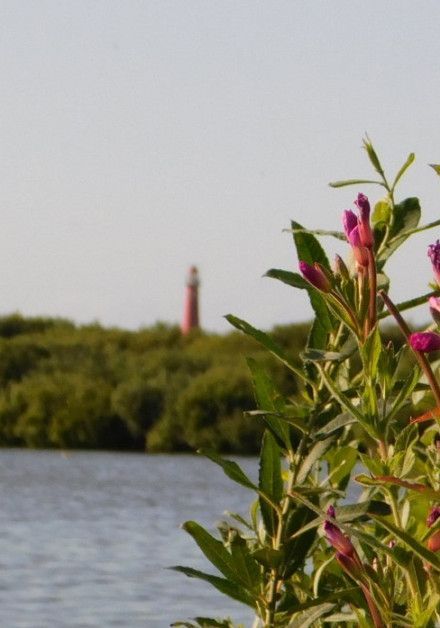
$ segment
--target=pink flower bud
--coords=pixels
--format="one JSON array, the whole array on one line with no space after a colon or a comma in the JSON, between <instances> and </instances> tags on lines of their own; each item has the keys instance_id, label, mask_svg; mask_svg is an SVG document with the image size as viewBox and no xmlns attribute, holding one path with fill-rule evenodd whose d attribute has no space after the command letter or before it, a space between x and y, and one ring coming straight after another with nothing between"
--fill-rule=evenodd
<instances>
[{"instance_id":1,"label":"pink flower bud","mask_svg":"<svg viewBox=\"0 0 440 628\"><path fill-rule=\"evenodd\" d=\"M370 204L368 199L366 195L359 193L357 198L354 202L358 208L360 212L360 217L361 221L368 221L370 214Z\"/></svg>"},{"instance_id":2,"label":"pink flower bud","mask_svg":"<svg viewBox=\"0 0 440 628\"><path fill-rule=\"evenodd\" d=\"M426 524L428 528L432 527L440 516L440 506L432 507L427 518Z\"/></svg>"},{"instance_id":3,"label":"pink flower bud","mask_svg":"<svg viewBox=\"0 0 440 628\"><path fill-rule=\"evenodd\" d=\"M358 224L358 219L355 213L351 210L345 210L343 213L343 225L346 236L348 241L351 232Z\"/></svg>"},{"instance_id":4,"label":"pink flower bud","mask_svg":"<svg viewBox=\"0 0 440 628\"><path fill-rule=\"evenodd\" d=\"M306 262L300 260L299 267L301 272L305 279L316 288L322 291L327 293L331 290L331 286L330 282L325 273L321 269L317 263L312 266Z\"/></svg>"},{"instance_id":5,"label":"pink flower bud","mask_svg":"<svg viewBox=\"0 0 440 628\"><path fill-rule=\"evenodd\" d=\"M327 519L324 523L324 531L328 540L338 553L343 555L346 557L352 557L357 554L355 549L349 538L342 533L341 530L332 522ZM333 506L329 506L326 514L335 519L335 510Z\"/></svg>"},{"instance_id":6,"label":"pink flower bud","mask_svg":"<svg viewBox=\"0 0 440 628\"><path fill-rule=\"evenodd\" d=\"M436 242L428 247L428 257L430 258L437 283L440 285L440 240L437 240Z\"/></svg>"},{"instance_id":7,"label":"pink flower bud","mask_svg":"<svg viewBox=\"0 0 440 628\"><path fill-rule=\"evenodd\" d=\"M370 205L368 199L365 195L360 193L354 202L359 210L359 218L352 210L346 210L343 214L343 224L346 237L353 246L350 236L355 228L358 227L359 241L358 246L363 246L370 249L373 245L374 241L373 233L370 224Z\"/></svg>"},{"instance_id":8,"label":"pink flower bud","mask_svg":"<svg viewBox=\"0 0 440 628\"><path fill-rule=\"evenodd\" d=\"M359 230L359 226L356 226L350 233L348 238L353 250L354 255L357 262L360 266L367 267L369 263L369 260L367 248L363 246L361 240Z\"/></svg>"},{"instance_id":9,"label":"pink flower bud","mask_svg":"<svg viewBox=\"0 0 440 628\"><path fill-rule=\"evenodd\" d=\"M440 349L440 335L434 332L414 332L409 337L409 343L412 348L416 351L427 353L438 350Z\"/></svg>"}]
</instances>

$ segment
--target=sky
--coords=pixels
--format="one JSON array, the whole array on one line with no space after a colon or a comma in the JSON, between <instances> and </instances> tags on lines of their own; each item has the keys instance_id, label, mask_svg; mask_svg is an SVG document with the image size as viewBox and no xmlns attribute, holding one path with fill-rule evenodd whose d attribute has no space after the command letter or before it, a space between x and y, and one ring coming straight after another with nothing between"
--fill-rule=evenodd
<instances>
[{"instance_id":1,"label":"sky","mask_svg":"<svg viewBox=\"0 0 440 628\"><path fill-rule=\"evenodd\" d=\"M339 229L341 215L361 190L375 203L382 195L379 187L331 189L328 181L372 175L361 143L367 131L389 173L394 173L412 150L417 158L397 196L420 196L424 223L440 218L440 180L426 164L440 161L440 71L440 3L436 0L287 0L129 0L0 0L0 314L48 315L133 329L159 322L178 323L182 315L185 274L189 265L198 265L201 277L201 321L206 330L224 332L230 328L222 316L230 312L262 328L311 318L307 296L263 275L271 267L297 271L297 260L290 233L283 232L293 218L310 228ZM440 229L418 235L390 262L391 296L398 302L425 292L432 275L425 247L440 236ZM347 257L348 247L327 238L321 241L332 257L335 251ZM411 320L428 320L427 308L420 308Z\"/></svg>"}]
</instances>

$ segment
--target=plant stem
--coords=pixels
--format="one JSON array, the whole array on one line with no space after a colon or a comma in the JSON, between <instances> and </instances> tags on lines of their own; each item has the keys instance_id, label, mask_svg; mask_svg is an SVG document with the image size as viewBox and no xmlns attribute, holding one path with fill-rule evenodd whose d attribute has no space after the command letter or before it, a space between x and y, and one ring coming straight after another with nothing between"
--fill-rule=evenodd
<instances>
[{"instance_id":1,"label":"plant stem","mask_svg":"<svg viewBox=\"0 0 440 628\"><path fill-rule=\"evenodd\" d=\"M424 353L412 349L418 362L426 377L433 393L437 406L440 406L440 386L432 370L430 363ZM391 300L382 289L378 293L395 319L405 337L408 341L411 332L408 326Z\"/></svg>"},{"instance_id":2,"label":"plant stem","mask_svg":"<svg viewBox=\"0 0 440 628\"><path fill-rule=\"evenodd\" d=\"M369 301L368 324L368 333L374 328L376 321L376 302L377 282L377 278L375 258L372 249L368 249L368 254L369 262L368 267L369 289Z\"/></svg>"}]
</instances>

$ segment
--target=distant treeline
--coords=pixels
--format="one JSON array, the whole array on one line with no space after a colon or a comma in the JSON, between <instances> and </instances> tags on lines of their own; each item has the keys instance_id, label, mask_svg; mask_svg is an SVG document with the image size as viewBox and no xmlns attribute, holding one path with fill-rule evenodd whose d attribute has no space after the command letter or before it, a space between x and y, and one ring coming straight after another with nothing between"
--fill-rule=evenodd
<instances>
[{"instance_id":1,"label":"distant treeline","mask_svg":"<svg viewBox=\"0 0 440 628\"><path fill-rule=\"evenodd\" d=\"M255 341L237 332L220 335L197 332L183 337L178 327L160 324L134 332L95 325L77 326L66 319L28 318L16 314L0 318L0 446L142 450L154 452L191 451L204 447L231 453L256 453L261 434L260 419L242 413L255 407L251 382L245 357L253 357L266 366L280 391L287 396L297 394L297 382L289 371L270 359ZM308 323L275 327L271 334L295 362L307 341Z\"/></svg>"}]
</instances>

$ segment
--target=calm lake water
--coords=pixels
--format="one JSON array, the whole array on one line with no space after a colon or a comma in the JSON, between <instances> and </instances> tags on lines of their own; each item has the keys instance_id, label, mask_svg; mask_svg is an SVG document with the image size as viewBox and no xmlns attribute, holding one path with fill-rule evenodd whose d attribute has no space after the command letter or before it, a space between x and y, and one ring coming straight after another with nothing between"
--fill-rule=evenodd
<instances>
[{"instance_id":1,"label":"calm lake water","mask_svg":"<svg viewBox=\"0 0 440 628\"><path fill-rule=\"evenodd\" d=\"M1 505L0 510L0 625L9 628L36 628L91 627L162 628L177 620L197 616L229 616L247 627L251 625L251 613L244 607L223 597L208 585L167 569L169 565L184 564L215 573L190 537L178 527L186 520L194 519L213 529L226 509L246 514L252 494L229 481L220 468L203 458L186 456L158 456L111 453L30 451L26 450L0 450ZM240 464L255 478L257 463L255 459L241 459Z\"/></svg>"}]
</instances>

